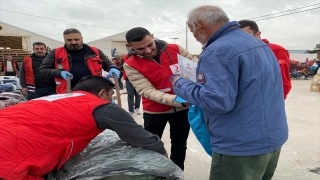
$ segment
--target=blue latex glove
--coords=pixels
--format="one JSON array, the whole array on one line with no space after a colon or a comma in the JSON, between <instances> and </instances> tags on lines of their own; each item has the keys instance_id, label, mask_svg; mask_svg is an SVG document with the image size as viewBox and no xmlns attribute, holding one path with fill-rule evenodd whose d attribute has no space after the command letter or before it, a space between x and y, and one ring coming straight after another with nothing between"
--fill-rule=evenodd
<instances>
[{"instance_id":1,"label":"blue latex glove","mask_svg":"<svg viewBox=\"0 0 320 180\"><path fill-rule=\"evenodd\" d=\"M119 79L120 77L120 71L119 70L115 68L111 68L109 71L109 76L111 76L112 77L114 73Z\"/></svg>"},{"instance_id":2,"label":"blue latex glove","mask_svg":"<svg viewBox=\"0 0 320 180\"><path fill-rule=\"evenodd\" d=\"M177 97L173 100L176 102L183 103L188 103L188 102L179 96L175 96Z\"/></svg>"},{"instance_id":3,"label":"blue latex glove","mask_svg":"<svg viewBox=\"0 0 320 180\"><path fill-rule=\"evenodd\" d=\"M72 80L73 79L73 75L67 71L61 71L60 73L61 77L65 80L67 80L67 75L71 76L70 79Z\"/></svg>"}]
</instances>

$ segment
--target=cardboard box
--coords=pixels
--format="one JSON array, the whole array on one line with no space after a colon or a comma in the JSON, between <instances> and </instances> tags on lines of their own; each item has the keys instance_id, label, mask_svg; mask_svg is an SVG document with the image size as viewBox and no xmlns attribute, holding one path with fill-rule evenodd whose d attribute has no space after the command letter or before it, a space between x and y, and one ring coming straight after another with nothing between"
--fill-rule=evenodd
<instances>
[{"instance_id":1,"label":"cardboard box","mask_svg":"<svg viewBox=\"0 0 320 180\"><path fill-rule=\"evenodd\" d=\"M316 75L315 75L313 79L313 83L318 84L320 84L320 76Z\"/></svg>"},{"instance_id":2,"label":"cardboard box","mask_svg":"<svg viewBox=\"0 0 320 180\"><path fill-rule=\"evenodd\" d=\"M311 82L310 91L315 92L320 92L320 84L312 83Z\"/></svg>"}]
</instances>

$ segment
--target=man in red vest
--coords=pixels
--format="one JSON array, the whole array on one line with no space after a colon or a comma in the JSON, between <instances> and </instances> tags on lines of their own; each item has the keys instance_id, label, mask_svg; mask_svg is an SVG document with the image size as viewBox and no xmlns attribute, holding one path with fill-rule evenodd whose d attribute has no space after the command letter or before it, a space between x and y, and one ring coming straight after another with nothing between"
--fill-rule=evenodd
<instances>
[{"instance_id":1,"label":"man in red vest","mask_svg":"<svg viewBox=\"0 0 320 180\"><path fill-rule=\"evenodd\" d=\"M110 129L116 132L123 141L134 147L140 147L154 151L167 156L163 143L158 136L144 130L142 126L138 125L130 115L120 107L112 103L112 97L114 84L109 80L99 76L88 76L81 79L75 87L73 93L65 94L57 94L39 98L0 110L0 179L13 180L39 180L48 173L54 170L59 170L66 161L77 154L85 148L89 142L105 129Z\"/></svg>"},{"instance_id":2,"label":"man in red vest","mask_svg":"<svg viewBox=\"0 0 320 180\"><path fill-rule=\"evenodd\" d=\"M33 51L34 53L30 56L26 56L21 66L21 69L19 77L20 81L20 84L22 88L22 92L23 94L28 96L28 100L29 100L53 94L56 94L56 85L54 79L55 78L49 78L45 76L41 76L39 73L39 69L40 65L46 56L47 55L46 46L43 42L37 42L33 44Z\"/></svg>"},{"instance_id":3,"label":"man in red vest","mask_svg":"<svg viewBox=\"0 0 320 180\"><path fill-rule=\"evenodd\" d=\"M197 58L192 55L180 46L176 44L169 44L164 41L158 40L154 40L153 35L145 28L138 27L132 29L127 32L126 37L127 42L133 51L131 57L125 61L124 68L127 76L135 89L142 97L144 125L145 129L150 132L156 134L161 138L166 125L168 121L170 125L171 151L170 157L174 163L180 167L183 171L187 146L187 142L190 126L188 120L188 106L184 104L175 101L176 96L173 92L172 86L170 80L172 73L170 66L178 63L178 59L177 55L179 54L193 61L197 61Z\"/></svg>"},{"instance_id":4,"label":"man in red vest","mask_svg":"<svg viewBox=\"0 0 320 180\"><path fill-rule=\"evenodd\" d=\"M71 88L74 88L78 81L83 77L89 75L102 76L102 69L109 72L110 76L111 75L115 74L119 79L120 75L120 71L108 60L106 55L102 51L95 47L89 46L83 43L83 39L80 31L76 29L66 29L63 34L65 43L64 47L59 47L50 51L44 60L39 69L41 75L47 77L51 78L55 78L56 83L57 87L57 93L65 93L67 89L66 88L66 80L68 75L71 76Z\"/></svg>"},{"instance_id":5,"label":"man in red vest","mask_svg":"<svg viewBox=\"0 0 320 180\"><path fill-rule=\"evenodd\" d=\"M14 60L13 60L11 55L9 55L6 57L6 61L2 61L1 74L3 74L5 76L17 76L18 72L19 74L20 69L18 63Z\"/></svg>"},{"instance_id":6,"label":"man in red vest","mask_svg":"<svg viewBox=\"0 0 320 180\"><path fill-rule=\"evenodd\" d=\"M270 43L267 39L262 39L266 44L268 44L271 49L275 55L278 61L281 70L283 85L284 94L284 98L285 100L287 96L292 88L290 75L289 71L290 65L290 59L288 51L286 49L279 45ZM247 20L242 20L238 22L241 26L242 30L254 36L259 39L261 39L260 35L261 35L261 31L259 31L259 28L255 21Z\"/></svg>"}]
</instances>

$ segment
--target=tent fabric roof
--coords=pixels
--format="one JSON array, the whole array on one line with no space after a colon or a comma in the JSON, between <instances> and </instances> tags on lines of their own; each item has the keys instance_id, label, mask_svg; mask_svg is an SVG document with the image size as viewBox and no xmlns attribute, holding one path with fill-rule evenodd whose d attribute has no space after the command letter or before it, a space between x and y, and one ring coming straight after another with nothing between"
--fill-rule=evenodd
<instances>
[{"instance_id":1,"label":"tent fabric roof","mask_svg":"<svg viewBox=\"0 0 320 180\"><path fill-rule=\"evenodd\" d=\"M123 32L109 36L102 38L92 41L85 43L88 44L103 40L107 40L109 39L116 42L117 41L122 42L126 42L126 40L125 36L128 31L125 31ZM158 38L154 37L155 40L158 40L156 39Z\"/></svg>"},{"instance_id":2,"label":"tent fabric roof","mask_svg":"<svg viewBox=\"0 0 320 180\"><path fill-rule=\"evenodd\" d=\"M16 36L0 36L0 47L4 48L5 50L8 46L11 49L23 49L22 44L22 37Z\"/></svg>"},{"instance_id":3,"label":"tent fabric roof","mask_svg":"<svg viewBox=\"0 0 320 180\"><path fill-rule=\"evenodd\" d=\"M125 36L127 32L128 31L125 31L123 32L109 36L102 38L92 41L85 43L88 44L93 43L98 41L110 39L113 41L119 41L126 42Z\"/></svg>"},{"instance_id":4,"label":"tent fabric roof","mask_svg":"<svg viewBox=\"0 0 320 180\"><path fill-rule=\"evenodd\" d=\"M19 30L26 32L29 34L31 34L39 36L44 38L49 39L52 41L58 42L61 43L63 42L57 40L43 35L30 31L27 30L13 25L6 23L2 21L0 21L0 27L2 23L3 24ZM19 35L18 35L18 36L22 37Z\"/></svg>"}]
</instances>

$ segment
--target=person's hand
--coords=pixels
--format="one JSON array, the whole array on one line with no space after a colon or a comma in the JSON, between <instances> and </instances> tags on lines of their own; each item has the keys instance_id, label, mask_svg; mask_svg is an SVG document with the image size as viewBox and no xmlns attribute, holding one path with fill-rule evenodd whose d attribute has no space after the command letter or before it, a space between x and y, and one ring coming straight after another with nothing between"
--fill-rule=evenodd
<instances>
[{"instance_id":1,"label":"person's hand","mask_svg":"<svg viewBox=\"0 0 320 180\"><path fill-rule=\"evenodd\" d=\"M176 81L182 78L182 76L176 75L172 78L172 82L171 80L172 84L173 85L174 85Z\"/></svg>"},{"instance_id":2,"label":"person's hand","mask_svg":"<svg viewBox=\"0 0 320 180\"><path fill-rule=\"evenodd\" d=\"M177 73L179 74L173 74L170 78L171 83L172 81L172 85L174 85L177 80L183 78L189 78L189 77L181 73Z\"/></svg>"},{"instance_id":3,"label":"person's hand","mask_svg":"<svg viewBox=\"0 0 320 180\"><path fill-rule=\"evenodd\" d=\"M114 101L115 100L118 100L118 96L113 96Z\"/></svg>"},{"instance_id":4,"label":"person's hand","mask_svg":"<svg viewBox=\"0 0 320 180\"><path fill-rule=\"evenodd\" d=\"M60 73L61 77L65 80L67 80L67 75L71 76L70 77L70 81L71 80L73 79L73 75L67 71L61 71Z\"/></svg>"},{"instance_id":5,"label":"person's hand","mask_svg":"<svg viewBox=\"0 0 320 180\"><path fill-rule=\"evenodd\" d=\"M0 76L4 76L4 72L0 72Z\"/></svg>"},{"instance_id":6,"label":"person's hand","mask_svg":"<svg viewBox=\"0 0 320 180\"><path fill-rule=\"evenodd\" d=\"M119 79L120 77L120 71L119 70L115 68L111 68L109 71L109 75L112 77L114 73Z\"/></svg>"},{"instance_id":7,"label":"person's hand","mask_svg":"<svg viewBox=\"0 0 320 180\"><path fill-rule=\"evenodd\" d=\"M28 88L22 88L22 90L21 90L23 95L27 95L28 93Z\"/></svg>"},{"instance_id":8,"label":"person's hand","mask_svg":"<svg viewBox=\"0 0 320 180\"><path fill-rule=\"evenodd\" d=\"M181 73L182 74L178 73L183 77L181 78L185 78L189 79L190 78L186 75Z\"/></svg>"}]
</instances>

